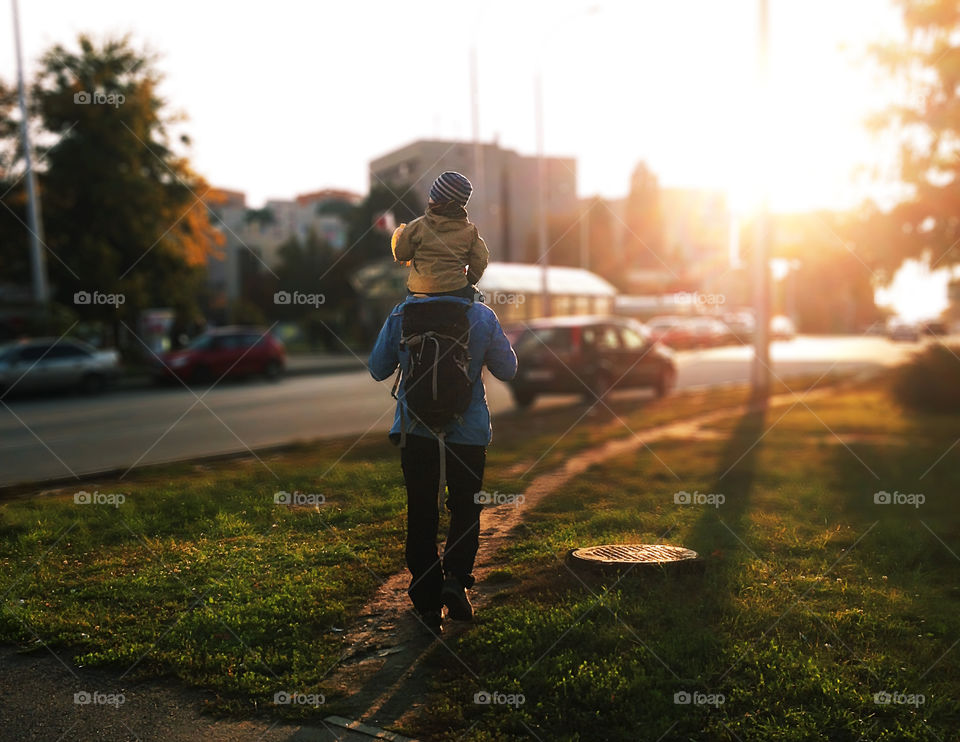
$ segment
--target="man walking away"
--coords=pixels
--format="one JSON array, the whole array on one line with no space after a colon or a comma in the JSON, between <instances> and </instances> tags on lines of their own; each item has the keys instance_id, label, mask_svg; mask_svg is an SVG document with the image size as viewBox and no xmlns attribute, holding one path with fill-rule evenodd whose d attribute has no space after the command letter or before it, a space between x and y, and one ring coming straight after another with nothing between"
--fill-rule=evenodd
<instances>
[{"instance_id":1,"label":"man walking away","mask_svg":"<svg viewBox=\"0 0 960 742\"><path fill-rule=\"evenodd\" d=\"M454 620L472 620L473 610L465 591L474 585L473 568L479 545L479 519L482 506L475 498L482 488L487 445L491 442L492 431L481 371L485 365L496 378L506 381L514 377L517 367L517 358L492 308L462 297L415 294L394 308L382 327L367 366L376 381L388 379L399 367L401 375L394 386L397 406L389 438L401 447L401 463L407 494L407 530L405 556L411 579L408 592L419 619L434 635L442 631L442 605L447 605L447 618ZM467 390L461 409L443 425L413 402L429 389L435 403L460 382ZM463 333L410 329L413 316L456 317L458 312L468 323ZM441 563L436 545L439 522L438 493L450 513L450 525ZM454 358L467 379L445 377L436 371ZM423 306L442 302L444 306Z\"/></svg>"}]
</instances>

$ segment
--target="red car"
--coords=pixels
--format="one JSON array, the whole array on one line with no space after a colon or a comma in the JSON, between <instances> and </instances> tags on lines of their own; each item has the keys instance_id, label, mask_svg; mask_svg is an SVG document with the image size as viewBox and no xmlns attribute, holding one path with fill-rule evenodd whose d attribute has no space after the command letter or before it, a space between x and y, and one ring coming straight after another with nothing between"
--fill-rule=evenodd
<instances>
[{"instance_id":1,"label":"red car","mask_svg":"<svg viewBox=\"0 0 960 742\"><path fill-rule=\"evenodd\" d=\"M670 347L680 349L691 347L693 343L693 338L688 325L688 317L670 315L656 316L644 324L650 332L652 339Z\"/></svg>"},{"instance_id":2,"label":"red car","mask_svg":"<svg viewBox=\"0 0 960 742\"><path fill-rule=\"evenodd\" d=\"M187 381L200 383L216 381L223 377L242 376L261 374L272 380L279 378L285 369L286 353L283 343L265 330L253 327L224 327L211 330L197 337L184 349L163 354L154 367L155 379L162 380L178 377Z\"/></svg>"}]
</instances>

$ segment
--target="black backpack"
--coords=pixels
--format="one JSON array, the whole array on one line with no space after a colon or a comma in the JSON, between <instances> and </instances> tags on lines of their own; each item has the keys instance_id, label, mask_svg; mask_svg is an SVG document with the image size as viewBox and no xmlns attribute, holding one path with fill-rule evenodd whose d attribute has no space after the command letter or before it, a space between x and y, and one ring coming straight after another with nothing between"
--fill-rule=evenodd
<instances>
[{"instance_id":1,"label":"black backpack","mask_svg":"<svg viewBox=\"0 0 960 742\"><path fill-rule=\"evenodd\" d=\"M469 376L470 355L469 350L470 323L467 314L470 305L462 302L441 300L425 302L407 302L402 309L401 347L409 351L408 367L399 371L393 390L394 398L401 382L407 409L412 418L435 431L439 431L466 411L471 401L473 384Z\"/></svg>"}]
</instances>

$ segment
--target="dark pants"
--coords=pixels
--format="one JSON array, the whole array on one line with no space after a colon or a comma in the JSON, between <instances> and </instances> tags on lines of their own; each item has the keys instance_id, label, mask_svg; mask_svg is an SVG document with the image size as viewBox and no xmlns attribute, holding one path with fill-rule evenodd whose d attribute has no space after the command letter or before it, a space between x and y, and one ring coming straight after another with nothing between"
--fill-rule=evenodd
<instances>
[{"instance_id":1,"label":"dark pants","mask_svg":"<svg viewBox=\"0 0 960 742\"><path fill-rule=\"evenodd\" d=\"M475 503L474 495L482 489L486 452L485 446L446 443L446 473L447 491L446 506L450 513L450 524L441 568L437 545L439 519L438 496L439 474L439 443L436 439L408 434L405 447L401 449L401 462L407 493L407 515L406 562L411 574L411 582L408 591L415 608L421 612L441 610L440 593L444 575L454 575L466 589L474 584L472 572L479 543L479 519L483 505Z\"/></svg>"}]
</instances>

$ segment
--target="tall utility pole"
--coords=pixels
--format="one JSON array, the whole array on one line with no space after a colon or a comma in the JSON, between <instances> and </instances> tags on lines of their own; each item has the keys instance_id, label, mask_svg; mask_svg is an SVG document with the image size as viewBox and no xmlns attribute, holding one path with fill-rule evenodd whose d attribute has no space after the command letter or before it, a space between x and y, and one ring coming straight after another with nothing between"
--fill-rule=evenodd
<instances>
[{"instance_id":1,"label":"tall utility pole","mask_svg":"<svg viewBox=\"0 0 960 742\"><path fill-rule=\"evenodd\" d=\"M552 313L551 299L549 291L548 278L549 273L547 211L547 170L544 155L543 90L542 74L546 42L549 34L546 34L541 43L540 60L538 64L535 79L535 119L537 150L538 180L538 261L541 265L542 316L549 317ZM586 9L573 14L554 26L551 32L564 22L587 15L593 15L601 10L600 5L592 5Z\"/></svg>"},{"instance_id":2,"label":"tall utility pole","mask_svg":"<svg viewBox=\"0 0 960 742\"><path fill-rule=\"evenodd\" d=\"M589 269L589 223L588 218L592 202L588 202L583 205L580 221L580 267L585 270Z\"/></svg>"},{"instance_id":3,"label":"tall utility pole","mask_svg":"<svg viewBox=\"0 0 960 742\"><path fill-rule=\"evenodd\" d=\"M766 144L770 139L769 98L769 63L768 58L769 26L768 0L759 0L758 31L758 88L759 108L757 120L761 129L760 134L755 140L761 150L755 153L758 164L757 175L760 179L761 201L756 223L753 268L753 292L755 319L754 342L754 355L751 370L751 380L752 392L755 397L764 398L768 395L770 384L769 329L769 290L770 286L768 258L769 250L769 159L772 153Z\"/></svg>"},{"instance_id":4,"label":"tall utility pole","mask_svg":"<svg viewBox=\"0 0 960 742\"><path fill-rule=\"evenodd\" d=\"M24 83L19 19L18 4L17 0L12 0L14 33L17 70L19 105L21 119L20 123L26 171L25 175L28 193L28 218L31 235L31 265L34 303L45 306L49 297L43 248L42 226L35 174L33 168Z\"/></svg>"},{"instance_id":5,"label":"tall utility pole","mask_svg":"<svg viewBox=\"0 0 960 742\"><path fill-rule=\"evenodd\" d=\"M474 163L474 192L481 196L483 207L480 213L482 217L481 229L486 223L489 216L489 199L484 182L483 150L480 139L479 109L478 94L478 70L477 47L475 42L471 48L471 105L472 133L474 148L473 155Z\"/></svg>"},{"instance_id":6,"label":"tall utility pole","mask_svg":"<svg viewBox=\"0 0 960 742\"><path fill-rule=\"evenodd\" d=\"M541 316L547 317L551 316L551 304L548 281L549 262L548 253L547 218L546 206L547 194L546 162L544 156L543 129L543 114L542 71L538 69L535 81L536 131L538 175L538 231L539 261L541 265L541 293L542 297Z\"/></svg>"}]
</instances>

